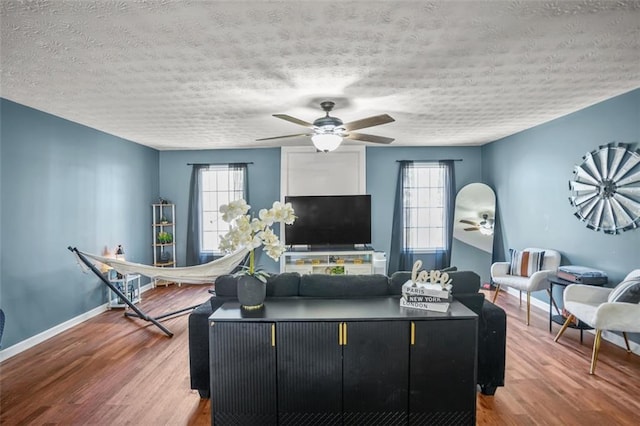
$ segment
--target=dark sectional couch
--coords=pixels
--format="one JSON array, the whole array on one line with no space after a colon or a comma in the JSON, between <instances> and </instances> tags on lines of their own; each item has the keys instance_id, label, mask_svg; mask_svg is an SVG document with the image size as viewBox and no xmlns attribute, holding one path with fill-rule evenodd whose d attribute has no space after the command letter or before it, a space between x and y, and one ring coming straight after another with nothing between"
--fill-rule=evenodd
<instances>
[{"instance_id":1,"label":"dark sectional couch","mask_svg":"<svg viewBox=\"0 0 640 426\"><path fill-rule=\"evenodd\" d=\"M477 382L483 394L493 395L498 387L504 384L506 337L506 314L501 308L486 300L480 290L480 278L476 273L469 271L448 272L453 281L452 296L479 315L478 360ZM410 278L411 272L396 272L390 277L383 275L300 275L296 273L285 273L272 275L267 281L267 299L277 297L303 297L346 298L380 297L401 294L401 286ZM237 279L230 275L218 277L215 284L215 295L208 301L193 310L189 317L189 348L191 388L199 391L201 397L209 398L209 362L208 317L225 302L237 300Z\"/></svg>"}]
</instances>

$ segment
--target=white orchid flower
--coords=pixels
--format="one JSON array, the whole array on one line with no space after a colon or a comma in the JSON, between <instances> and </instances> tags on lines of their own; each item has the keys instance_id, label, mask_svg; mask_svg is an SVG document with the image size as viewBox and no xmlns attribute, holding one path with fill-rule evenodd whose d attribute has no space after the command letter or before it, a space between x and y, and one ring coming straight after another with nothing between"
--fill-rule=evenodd
<instances>
[{"instance_id":1,"label":"white orchid flower","mask_svg":"<svg viewBox=\"0 0 640 426\"><path fill-rule=\"evenodd\" d=\"M262 231L269 224L267 224L260 219L256 218L253 218L251 222L251 229L253 233L257 233Z\"/></svg>"},{"instance_id":2,"label":"white orchid flower","mask_svg":"<svg viewBox=\"0 0 640 426\"><path fill-rule=\"evenodd\" d=\"M284 243L278 242L274 244L265 245L265 253L270 257L275 260L279 260L280 256L284 253L285 249Z\"/></svg>"},{"instance_id":3,"label":"white orchid flower","mask_svg":"<svg viewBox=\"0 0 640 426\"><path fill-rule=\"evenodd\" d=\"M277 236L273 231L271 228L267 228L259 234L262 240L265 244L273 244L278 242L279 241Z\"/></svg>"},{"instance_id":4,"label":"white orchid flower","mask_svg":"<svg viewBox=\"0 0 640 426\"><path fill-rule=\"evenodd\" d=\"M219 211L222 213L222 217L224 221L230 223L235 219L245 214L249 211L250 207L244 199L240 199L232 201L228 204L224 205L224 204L219 207Z\"/></svg>"},{"instance_id":5,"label":"white orchid flower","mask_svg":"<svg viewBox=\"0 0 640 426\"><path fill-rule=\"evenodd\" d=\"M259 212L259 216L260 220L264 222L267 226L272 226L275 221L275 219L274 214L272 209L266 210L268 209L261 209Z\"/></svg>"},{"instance_id":6,"label":"white orchid flower","mask_svg":"<svg viewBox=\"0 0 640 426\"><path fill-rule=\"evenodd\" d=\"M220 238L219 248L224 252L230 252L242 247L250 249L250 259L247 273L251 275L257 274L254 263L254 250L262 245L264 251L268 256L277 261L285 251L285 246L271 228L276 222L291 224L295 221L296 217L291 203L282 203L276 200L270 209L261 209L258 214L258 218L252 218L249 213L250 207L244 199L233 200L228 204L220 206L220 212L224 221L230 224L228 232Z\"/></svg>"}]
</instances>

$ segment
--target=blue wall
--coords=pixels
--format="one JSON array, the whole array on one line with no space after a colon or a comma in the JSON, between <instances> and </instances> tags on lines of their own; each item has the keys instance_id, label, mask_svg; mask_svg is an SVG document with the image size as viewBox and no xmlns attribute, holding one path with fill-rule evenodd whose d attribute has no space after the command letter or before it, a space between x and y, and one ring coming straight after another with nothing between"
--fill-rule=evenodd
<instances>
[{"instance_id":1,"label":"blue wall","mask_svg":"<svg viewBox=\"0 0 640 426\"><path fill-rule=\"evenodd\" d=\"M149 263L151 258L151 204L158 198L158 151L113 136L0 98L1 217L0 305L6 314L7 320L2 345L6 348L106 303L106 289L93 274L83 274L66 246L71 245L88 252L102 253L106 246L112 249L118 244L123 244L128 260Z\"/></svg>"},{"instance_id":2,"label":"blue wall","mask_svg":"<svg viewBox=\"0 0 640 426\"><path fill-rule=\"evenodd\" d=\"M562 264L584 265L604 270L614 285L633 269L640 268L640 228L617 235L609 235L589 229L573 215L574 211L568 200L570 195L568 181L572 179L573 166L582 163L582 156L602 145L612 142L634 143L637 149L640 138L640 89L639 89L484 146L482 150L483 166L483 181L495 190L497 205L497 226L495 258L499 261L508 257L508 248L540 247L556 249L562 253Z\"/></svg>"}]
</instances>

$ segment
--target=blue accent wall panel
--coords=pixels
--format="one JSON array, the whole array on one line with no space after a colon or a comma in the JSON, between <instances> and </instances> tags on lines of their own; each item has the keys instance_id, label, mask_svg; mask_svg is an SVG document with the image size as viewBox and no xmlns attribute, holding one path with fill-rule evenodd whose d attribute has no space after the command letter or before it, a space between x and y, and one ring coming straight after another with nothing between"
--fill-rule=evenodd
<instances>
[{"instance_id":1,"label":"blue accent wall panel","mask_svg":"<svg viewBox=\"0 0 640 426\"><path fill-rule=\"evenodd\" d=\"M496 247L495 256L498 261L508 259L508 248L540 247L556 249L562 253L562 264L584 265L603 270L609 275L611 285L618 283L629 272L640 267L640 228L617 235L610 235L588 229L574 214L574 210L569 201L570 192L568 183L572 178L573 167L583 162L582 158L586 153L610 142L632 143L636 148L640 148L640 88L563 117L486 145L482 147L483 170L483 180L496 191L497 209Z\"/></svg>"},{"instance_id":2,"label":"blue accent wall panel","mask_svg":"<svg viewBox=\"0 0 640 426\"><path fill-rule=\"evenodd\" d=\"M248 165L248 176L249 200L252 210L256 215L261 208L270 208L274 201L280 201L280 185L281 157L279 148L262 149L199 150L187 151L160 151L160 196L167 199L176 204L176 243L178 266L186 266L186 241L190 180L192 168L188 163L220 164L231 163L253 163ZM264 254L261 248L256 251L258 265L270 272L279 272L279 264ZM273 229L279 236L279 226L275 225Z\"/></svg>"},{"instance_id":3,"label":"blue accent wall panel","mask_svg":"<svg viewBox=\"0 0 640 426\"><path fill-rule=\"evenodd\" d=\"M128 260L151 264L151 203L158 198L158 151L0 98L1 217L0 305L5 311L7 319L2 345L6 348L100 306L107 302L106 289L95 275L82 273L73 255L66 247L70 245L89 252L101 253L107 248L112 250L119 244L123 244Z\"/></svg>"}]
</instances>

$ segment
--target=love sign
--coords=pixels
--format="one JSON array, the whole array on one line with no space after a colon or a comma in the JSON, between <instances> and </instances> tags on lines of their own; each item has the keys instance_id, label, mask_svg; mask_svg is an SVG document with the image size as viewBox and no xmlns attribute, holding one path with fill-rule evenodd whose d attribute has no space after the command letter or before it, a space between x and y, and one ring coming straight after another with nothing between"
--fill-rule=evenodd
<instances>
[{"instance_id":1,"label":"love sign","mask_svg":"<svg viewBox=\"0 0 640 426\"><path fill-rule=\"evenodd\" d=\"M451 283L452 280L449 277L448 273L437 270L432 270L428 272L425 270L420 271L422 264L422 260L416 260L413 266L412 271L411 279L414 286L418 283L425 283L440 284L443 288L447 285Z\"/></svg>"}]
</instances>

